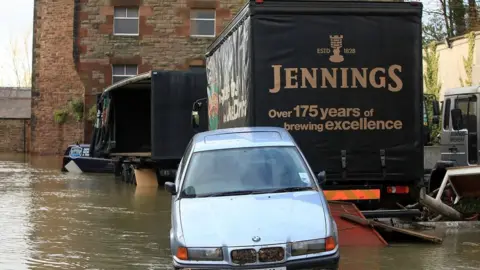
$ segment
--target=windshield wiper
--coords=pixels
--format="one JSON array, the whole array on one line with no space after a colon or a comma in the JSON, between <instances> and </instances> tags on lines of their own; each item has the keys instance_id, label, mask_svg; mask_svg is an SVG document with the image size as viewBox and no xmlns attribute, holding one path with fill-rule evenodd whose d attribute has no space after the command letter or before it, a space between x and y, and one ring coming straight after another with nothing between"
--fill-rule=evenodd
<instances>
[{"instance_id":1,"label":"windshield wiper","mask_svg":"<svg viewBox=\"0 0 480 270\"><path fill-rule=\"evenodd\" d=\"M288 187L286 188L282 188L270 190L267 192L272 193L278 193L285 192L296 191L313 190L318 190L312 187Z\"/></svg>"},{"instance_id":2,"label":"windshield wiper","mask_svg":"<svg viewBox=\"0 0 480 270\"><path fill-rule=\"evenodd\" d=\"M181 195L182 198L195 198L198 196L194 194L189 194L183 193Z\"/></svg>"},{"instance_id":3,"label":"windshield wiper","mask_svg":"<svg viewBox=\"0 0 480 270\"><path fill-rule=\"evenodd\" d=\"M258 190L251 190L237 191L219 192L202 195L198 195L196 196L197 198L204 197L216 197L223 196L244 195L256 194L273 193L288 192L293 191L314 190L318 190L313 187L287 187L289 188L270 189L264 190L266 189Z\"/></svg>"},{"instance_id":4,"label":"windshield wiper","mask_svg":"<svg viewBox=\"0 0 480 270\"><path fill-rule=\"evenodd\" d=\"M250 190L246 190L244 191L236 191L222 192L218 192L209 194L201 195L197 195L197 197L212 197L223 196L240 195L246 195L251 194L255 191Z\"/></svg>"}]
</instances>

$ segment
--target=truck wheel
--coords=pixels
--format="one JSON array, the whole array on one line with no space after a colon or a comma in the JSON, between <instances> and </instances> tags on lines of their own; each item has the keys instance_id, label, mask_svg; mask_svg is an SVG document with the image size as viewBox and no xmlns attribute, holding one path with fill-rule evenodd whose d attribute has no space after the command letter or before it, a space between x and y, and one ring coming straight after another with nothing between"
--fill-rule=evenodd
<instances>
[{"instance_id":1,"label":"truck wheel","mask_svg":"<svg viewBox=\"0 0 480 270\"><path fill-rule=\"evenodd\" d=\"M136 180L135 171L132 165L131 167L130 165L129 170L129 176L128 180L129 179L128 183L131 184L136 184Z\"/></svg>"},{"instance_id":2,"label":"truck wheel","mask_svg":"<svg viewBox=\"0 0 480 270\"><path fill-rule=\"evenodd\" d=\"M452 161L438 161L434 166L430 174L428 185L427 192L431 192L440 187L444 177L446 173L447 168L452 167L456 166L455 165Z\"/></svg>"},{"instance_id":3,"label":"truck wheel","mask_svg":"<svg viewBox=\"0 0 480 270\"><path fill-rule=\"evenodd\" d=\"M128 165L122 164L122 175L121 180L124 182L128 182L129 176L129 167L127 166Z\"/></svg>"},{"instance_id":4,"label":"truck wheel","mask_svg":"<svg viewBox=\"0 0 480 270\"><path fill-rule=\"evenodd\" d=\"M126 180L126 183L129 184L131 183L132 175L133 174L131 170L129 169L128 168L128 173L129 171L128 176Z\"/></svg>"},{"instance_id":5,"label":"truck wheel","mask_svg":"<svg viewBox=\"0 0 480 270\"><path fill-rule=\"evenodd\" d=\"M430 175L427 191L430 192L431 192L440 187L444 177L446 173L446 169L444 168L437 168L433 170L432 171Z\"/></svg>"},{"instance_id":6,"label":"truck wheel","mask_svg":"<svg viewBox=\"0 0 480 270\"><path fill-rule=\"evenodd\" d=\"M121 177L122 175L122 166L121 162L117 162L115 165L114 169L114 173L115 177Z\"/></svg>"}]
</instances>

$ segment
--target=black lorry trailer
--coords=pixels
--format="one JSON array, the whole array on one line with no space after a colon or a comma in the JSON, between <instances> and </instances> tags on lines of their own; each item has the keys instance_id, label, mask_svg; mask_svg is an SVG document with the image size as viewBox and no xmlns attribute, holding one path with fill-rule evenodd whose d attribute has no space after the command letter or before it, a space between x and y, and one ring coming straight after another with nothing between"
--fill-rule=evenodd
<instances>
[{"instance_id":1,"label":"black lorry trailer","mask_svg":"<svg viewBox=\"0 0 480 270\"><path fill-rule=\"evenodd\" d=\"M150 171L150 173L142 173L142 176L169 177L173 176L187 144L195 132L206 130L208 126L198 127L196 131L188 121L192 119L192 104L197 100L204 97L207 85L205 71L172 71L152 70L152 71L132 77L116 83L106 88L97 102L97 120L95 124L94 133L91 145L90 156L111 158L117 161L116 175L122 176L125 181L138 184L138 172Z\"/></svg>"},{"instance_id":2,"label":"black lorry trailer","mask_svg":"<svg viewBox=\"0 0 480 270\"><path fill-rule=\"evenodd\" d=\"M395 202L406 203L416 199L416 187L424 183L423 139L422 23L422 4L417 2L329 1L303 1L257 0L248 2L208 49L206 54L208 90L208 125L210 130L243 126L280 126L290 131L316 173L326 171L325 192L327 199L353 201L361 205L391 207ZM434 107L438 116L438 103L435 99ZM201 108L197 103L194 110Z\"/></svg>"}]
</instances>

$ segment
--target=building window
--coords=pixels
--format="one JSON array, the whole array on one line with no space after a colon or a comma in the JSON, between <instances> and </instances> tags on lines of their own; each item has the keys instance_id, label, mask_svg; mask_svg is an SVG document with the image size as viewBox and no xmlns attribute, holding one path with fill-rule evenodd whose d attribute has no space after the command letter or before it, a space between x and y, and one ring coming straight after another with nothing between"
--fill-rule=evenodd
<instances>
[{"instance_id":1,"label":"building window","mask_svg":"<svg viewBox=\"0 0 480 270\"><path fill-rule=\"evenodd\" d=\"M138 73L138 69L137 65L113 65L112 68L112 84L116 83L130 77L136 76Z\"/></svg>"},{"instance_id":2,"label":"building window","mask_svg":"<svg viewBox=\"0 0 480 270\"><path fill-rule=\"evenodd\" d=\"M215 37L216 33L215 28L215 10L191 10L190 15L190 31L192 37Z\"/></svg>"},{"instance_id":3,"label":"building window","mask_svg":"<svg viewBox=\"0 0 480 270\"><path fill-rule=\"evenodd\" d=\"M113 30L115 35L139 35L139 20L138 7L115 7L114 12L114 26Z\"/></svg>"}]
</instances>

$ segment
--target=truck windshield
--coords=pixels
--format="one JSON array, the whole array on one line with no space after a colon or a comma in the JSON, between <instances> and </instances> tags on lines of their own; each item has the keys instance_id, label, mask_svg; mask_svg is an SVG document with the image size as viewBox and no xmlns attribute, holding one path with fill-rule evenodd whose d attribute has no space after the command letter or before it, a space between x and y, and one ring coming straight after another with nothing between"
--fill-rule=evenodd
<instances>
[{"instance_id":1,"label":"truck windshield","mask_svg":"<svg viewBox=\"0 0 480 270\"><path fill-rule=\"evenodd\" d=\"M315 189L316 187L301 156L295 147L256 147L254 148L240 148L209 151L194 153L188 166L181 194L182 197L200 197L255 194L275 192L283 192Z\"/></svg>"}]
</instances>

